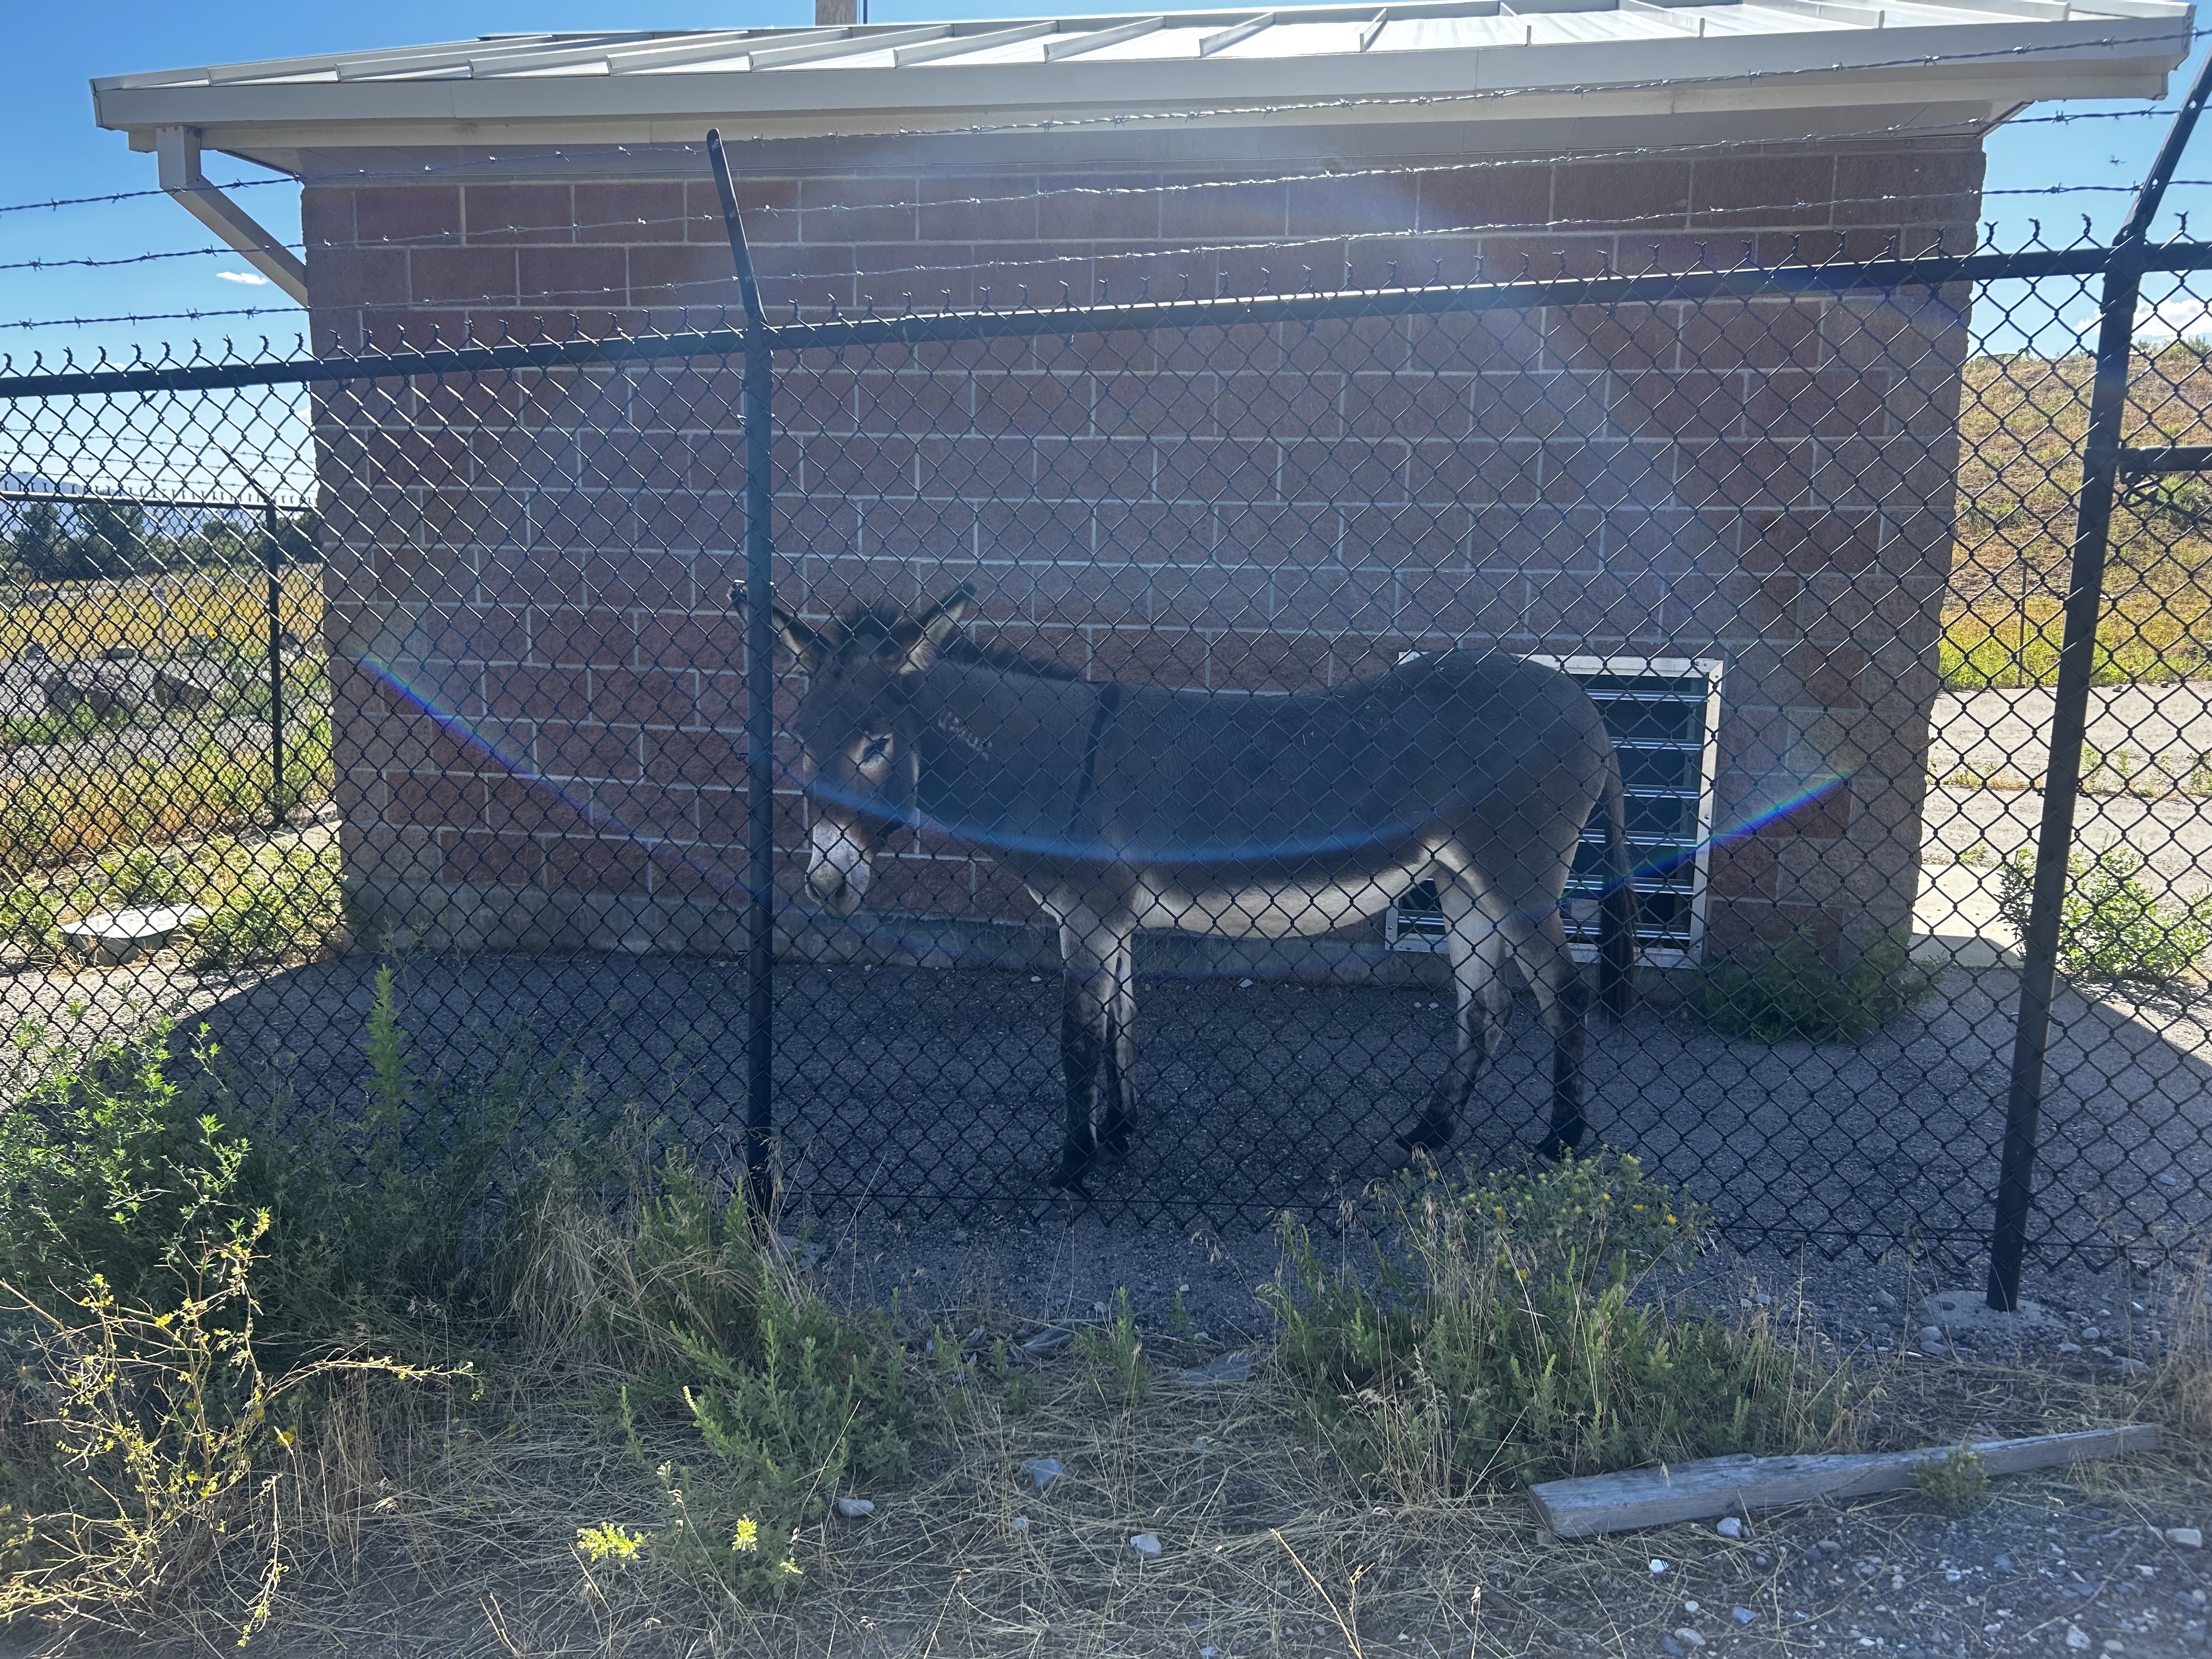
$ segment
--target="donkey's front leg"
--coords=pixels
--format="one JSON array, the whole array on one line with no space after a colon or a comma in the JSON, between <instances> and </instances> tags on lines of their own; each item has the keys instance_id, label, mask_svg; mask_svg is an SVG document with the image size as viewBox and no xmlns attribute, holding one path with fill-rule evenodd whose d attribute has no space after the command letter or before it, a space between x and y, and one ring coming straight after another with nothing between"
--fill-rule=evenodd
<instances>
[{"instance_id":1,"label":"donkey's front leg","mask_svg":"<svg viewBox=\"0 0 2212 1659\"><path fill-rule=\"evenodd\" d=\"M1108 1072L1117 994L1116 962L1127 947L1127 932L1085 917L1062 922L1063 1003L1061 1046L1066 1091L1066 1129L1060 1164L1051 1182L1058 1188L1081 1192L1083 1180L1098 1158L1103 1083Z\"/></svg>"}]
</instances>

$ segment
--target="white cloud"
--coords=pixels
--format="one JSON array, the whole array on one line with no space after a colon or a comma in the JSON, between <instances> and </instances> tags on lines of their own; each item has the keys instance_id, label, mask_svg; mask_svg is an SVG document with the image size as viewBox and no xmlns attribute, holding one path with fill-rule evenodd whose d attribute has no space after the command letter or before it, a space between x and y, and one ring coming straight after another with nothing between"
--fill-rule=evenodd
<instances>
[{"instance_id":1,"label":"white cloud","mask_svg":"<svg viewBox=\"0 0 2212 1659\"><path fill-rule=\"evenodd\" d=\"M264 286L269 284L270 278L256 272L246 271L221 270L215 274L222 280L250 286Z\"/></svg>"},{"instance_id":2,"label":"white cloud","mask_svg":"<svg viewBox=\"0 0 2212 1659\"><path fill-rule=\"evenodd\" d=\"M2136 328L2139 337L2179 338L2212 332L2212 316L2204 300L2188 295L2180 295L2155 303L2139 302Z\"/></svg>"}]
</instances>

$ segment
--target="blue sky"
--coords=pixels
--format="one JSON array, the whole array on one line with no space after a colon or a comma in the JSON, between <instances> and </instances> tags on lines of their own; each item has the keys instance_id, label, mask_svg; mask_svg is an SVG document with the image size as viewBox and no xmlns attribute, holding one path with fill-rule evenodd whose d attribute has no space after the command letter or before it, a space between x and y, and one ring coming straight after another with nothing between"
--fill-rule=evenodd
<instances>
[{"instance_id":1,"label":"blue sky","mask_svg":"<svg viewBox=\"0 0 2212 1659\"><path fill-rule=\"evenodd\" d=\"M93 125L88 79L100 75L313 52L392 46L523 30L758 26L810 21L811 0L757 0L741 8L658 0L649 8L574 0L391 0L356 11L258 3L188 8L147 0L109 0L94 28L72 6L26 3L10 15L10 51L0 64L0 204L147 189L154 184L154 158L129 153L121 137ZM0 270L0 325L28 319L215 310L283 303L274 289L234 280L248 270L236 258L198 258L98 270ZM102 258L204 246L213 240L175 204L159 197L0 216L0 265L29 259ZM2136 118L2007 129L1990 140L1990 187L2037 189L2054 183L2133 185L2156 148L2163 121ZM22 362L32 350L122 351L167 341L294 333L294 325L280 316L29 329L0 326L0 349ZM2124 194L1990 198L1985 216L2023 236L2033 215L2069 240L2084 210L2107 230L2125 205ZM871 21L1036 14L1018 0L872 0ZM256 215L288 238L297 234L296 191L281 185L244 192ZM2212 179L2212 131L2207 131L2184 176ZM2212 232L2212 187L2177 191L2176 206L2199 206ZM248 168L212 155L207 170L217 179L248 176ZM2167 101L2177 100L2195 64L2177 76Z\"/></svg>"}]
</instances>

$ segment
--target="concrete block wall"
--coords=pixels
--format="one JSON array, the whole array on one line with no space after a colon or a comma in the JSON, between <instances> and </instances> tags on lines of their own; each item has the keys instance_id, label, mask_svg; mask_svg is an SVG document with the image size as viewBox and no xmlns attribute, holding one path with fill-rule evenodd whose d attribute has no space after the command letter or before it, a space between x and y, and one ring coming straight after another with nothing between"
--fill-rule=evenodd
<instances>
[{"instance_id":1,"label":"concrete block wall","mask_svg":"<svg viewBox=\"0 0 2212 1659\"><path fill-rule=\"evenodd\" d=\"M1950 555L1950 494L1966 295L1899 295L1520 312L805 354L779 381L775 531L781 585L817 619L858 601L924 599L968 579L997 641L1086 672L1260 690L1336 684L1447 642L1553 652L1720 656L1727 664L1711 925L1725 949L1811 927L1830 940L1905 921L1913 896L1938 613ZM743 842L742 641L725 607L744 527L735 363L668 362L493 376L472 384L353 383L317 396L348 878L390 920L462 945L724 951L735 945ZM1425 128L1250 133L1212 156L1159 141L1110 153L779 151L779 173L740 184L755 258L778 315L1016 301L1233 292L1389 281L1615 270L1965 245L1977 204L1981 156L1971 142L1776 148L1714 159L1469 163L1468 134ZM702 325L737 297L710 180L613 175L635 161L574 155L516 164L541 176L308 191L305 218L319 347ZM872 905L986 920L1034 914L1000 872L954 847L908 843L880 872ZM802 843L805 803L784 795L779 844ZM1151 191L1298 172L1304 182ZM1328 176L1401 163L1432 170L1388 179Z\"/></svg>"}]
</instances>

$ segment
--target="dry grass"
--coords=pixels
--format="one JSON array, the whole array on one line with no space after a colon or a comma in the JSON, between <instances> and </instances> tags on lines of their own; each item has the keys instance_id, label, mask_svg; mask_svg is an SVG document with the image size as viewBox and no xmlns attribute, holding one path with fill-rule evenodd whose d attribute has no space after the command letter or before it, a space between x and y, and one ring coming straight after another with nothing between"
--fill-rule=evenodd
<instances>
[{"instance_id":1,"label":"dry grass","mask_svg":"<svg viewBox=\"0 0 2212 1659\"><path fill-rule=\"evenodd\" d=\"M0 609L0 658L13 658L34 641L63 659L93 658L106 650L125 647L145 652L177 650L191 636L213 637L225 645L249 652L266 647L266 578L259 574L210 571L78 584L10 587ZM298 638L311 638L319 632L321 611L320 568L295 566L281 578L281 623Z\"/></svg>"},{"instance_id":2,"label":"dry grass","mask_svg":"<svg viewBox=\"0 0 2212 1659\"><path fill-rule=\"evenodd\" d=\"M2022 355L1978 358L1966 364L1961 413L1956 533L1942 648L1943 678L1954 687L2048 684L2054 678L2093 365L2086 354L2051 359ZM2114 510L2098 670L2100 681L2197 678L2212 670L2212 495L2193 477L2124 490ZM2130 443L2197 443L2212 441L2212 368L2197 346L2179 342L2136 356L2126 429Z\"/></svg>"},{"instance_id":3,"label":"dry grass","mask_svg":"<svg viewBox=\"0 0 2212 1659\"><path fill-rule=\"evenodd\" d=\"M750 1607L681 1585L650 1561L587 1563L576 1547L580 1529L609 1523L648 1532L664 1519L659 1486L623 1443L603 1396L617 1371L540 1352L496 1370L483 1398L435 1385L403 1392L358 1383L333 1395L286 1473L280 1522L286 1573L262 1652L565 1655L1188 1656L1369 1656L1394 1650L1465 1655L1641 1650L1682 1616L1646 1560L1663 1550L1686 1572L1699 1553L1744 1565L1749 1553L1697 1529L1559 1544L1541 1539L1517 1494L1413 1500L1364 1491L1296 1431L1294 1401L1263 1372L1249 1384L1196 1391L1172 1376L1200 1353L1170 1341L1150 1357L1161 1380L1135 1408L1112 1408L1073 1346L1032 1368L1037 1403L1017 1412L998 1382L934 1377L923 1387L928 1444L908 1485L867 1493L878 1507L865 1522L826 1521L804 1541L806 1585L784 1601ZM1870 1444L1899 1448L2159 1417L2175 1431L2169 1454L2078 1471L2073 1485L2108 1508L2153 1522L2204 1495L2212 1376L2201 1314L2157 1375L2132 1385L2023 1365L1887 1361L1862 1404ZM540 1308L539 1338L563 1346L597 1322L605 1237L555 1228L550 1258L518 1285ZM1856 1537L1895 1537L1897 1560L1923 1510L1909 1494L1854 1507ZM942 1329L979 1317L1009 1337L1035 1328L994 1310L986 1288L935 1319ZM1807 1605L1802 1588L1786 1595L1779 1569L1740 1580L1735 1595L1754 1607ZM1998 1481L1991 1516L2045 1519L2042 1489ZM1040 1494L1024 1466L1048 1455L1066 1470ZM647 1449L680 1461L698 1449L672 1433ZM86 1630L72 1645L112 1651L112 1634ZM1140 1532L1161 1540L1157 1560L1130 1547ZM179 1645L191 1626L172 1622L157 1646Z\"/></svg>"}]
</instances>

